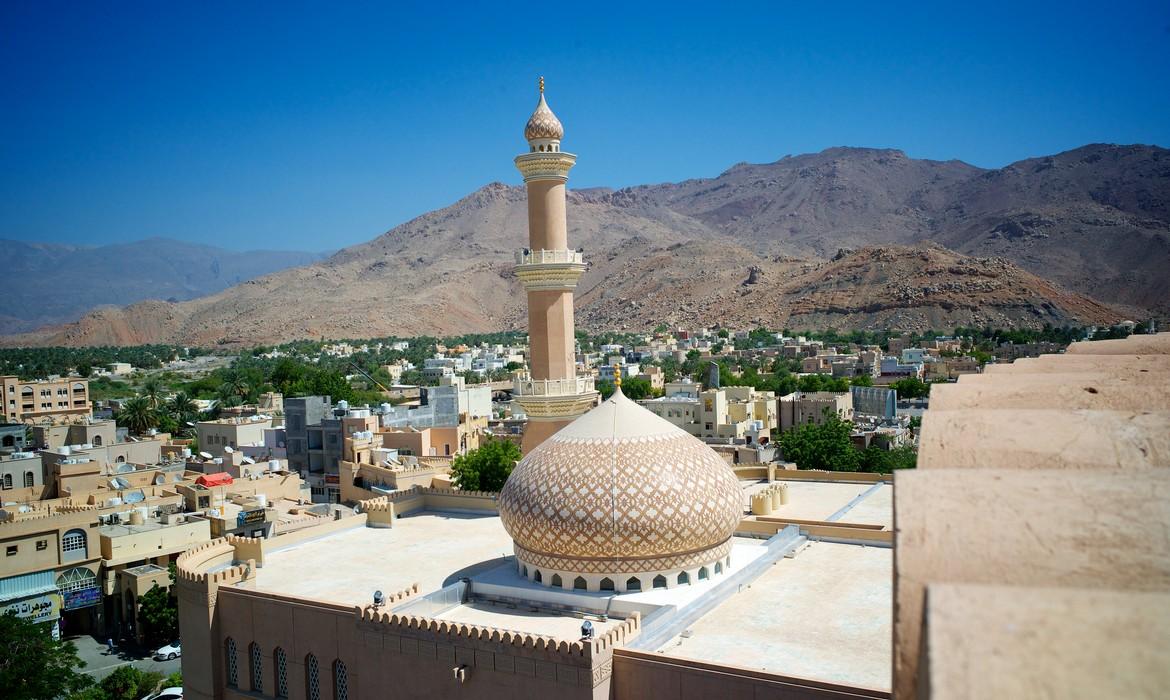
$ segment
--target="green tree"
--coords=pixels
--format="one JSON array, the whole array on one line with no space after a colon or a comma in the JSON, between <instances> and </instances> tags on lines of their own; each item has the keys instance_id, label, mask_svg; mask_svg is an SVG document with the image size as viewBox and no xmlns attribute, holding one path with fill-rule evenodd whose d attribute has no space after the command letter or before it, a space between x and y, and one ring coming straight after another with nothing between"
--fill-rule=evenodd
<instances>
[{"instance_id":1,"label":"green tree","mask_svg":"<svg viewBox=\"0 0 1170 700\"><path fill-rule=\"evenodd\" d=\"M896 391L899 398L920 398L928 396L930 389L930 385L922 380L915 377L908 377L897 381L893 382L888 386Z\"/></svg>"},{"instance_id":2,"label":"green tree","mask_svg":"<svg viewBox=\"0 0 1170 700\"><path fill-rule=\"evenodd\" d=\"M5 651L0 657L0 687L6 700L50 700L80 692L93 683L91 678L78 670L86 665L77 655L75 645L70 642L53 640L47 625L20 618L10 612L0 617L0 647Z\"/></svg>"},{"instance_id":3,"label":"green tree","mask_svg":"<svg viewBox=\"0 0 1170 700\"><path fill-rule=\"evenodd\" d=\"M874 385L872 376L868 375L862 375L854 377L850 380L850 384L853 386L872 387Z\"/></svg>"},{"instance_id":4,"label":"green tree","mask_svg":"<svg viewBox=\"0 0 1170 700\"><path fill-rule=\"evenodd\" d=\"M178 612L177 601L170 595L170 591L159 586L156 582L152 588L140 597L139 612L147 638L151 644L160 645L178 637Z\"/></svg>"},{"instance_id":5,"label":"green tree","mask_svg":"<svg viewBox=\"0 0 1170 700\"><path fill-rule=\"evenodd\" d=\"M190 427L185 425L188 422L194 422L198 415L199 411L193 399L185 391L179 391L166 403L166 408L170 415L178 422L180 431L185 432L190 432Z\"/></svg>"},{"instance_id":6,"label":"green tree","mask_svg":"<svg viewBox=\"0 0 1170 700\"><path fill-rule=\"evenodd\" d=\"M616 389L614 383L608 380L600 380L596 382L595 388L600 394L602 399L605 400L612 396Z\"/></svg>"},{"instance_id":7,"label":"green tree","mask_svg":"<svg viewBox=\"0 0 1170 700\"><path fill-rule=\"evenodd\" d=\"M834 471L858 471L861 466L861 456L858 450L854 448L850 439L852 424L829 413L827 408L825 418L821 424L808 424L782 434L778 441L783 453L784 459L796 463L799 469L812 469Z\"/></svg>"},{"instance_id":8,"label":"green tree","mask_svg":"<svg viewBox=\"0 0 1170 700\"><path fill-rule=\"evenodd\" d=\"M156 412L151 406L147 398L139 396L126 401L117 415L117 422L121 425L128 428L133 434L141 434L158 425L158 417Z\"/></svg>"},{"instance_id":9,"label":"green tree","mask_svg":"<svg viewBox=\"0 0 1170 700\"><path fill-rule=\"evenodd\" d=\"M499 439L489 439L478 448L455 458L452 463L452 475L455 485L461 490L498 492L502 489L515 464L521 457L520 448L511 441Z\"/></svg>"},{"instance_id":10,"label":"green tree","mask_svg":"<svg viewBox=\"0 0 1170 700\"><path fill-rule=\"evenodd\" d=\"M77 364L76 371L80 377L87 378L93 373L93 367L91 362L87 360L83 360Z\"/></svg>"},{"instance_id":11,"label":"green tree","mask_svg":"<svg viewBox=\"0 0 1170 700\"><path fill-rule=\"evenodd\" d=\"M149 407L153 410L157 410L160 406L162 402L162 393L164 389L163 385L160 379L155 376L151 376L144 381L141 388L140 395L147 400Z\"/></svg>"},{"instance_id":12,"label":"green tree","mask_svg":"<svg viewBox=\"0 0 1170 700\"><path fill-rule=\"evenodd\" d=\"M128 665L117 668L100 682L100 686L107 700L136 700L153 692L163 678L161 674L153 672L144 672L132 666Z\"/></svg>"},{"instance_id":13,"label":"green tree","mask_svg":"<svg viewBox=\"0 0 1170 700\"><path fill-rule=\"evenodd\" d=\"M631 377L622 380L621 388L624 395L632 400L639 400L649 398L652 393L652 387L650 381L646 379L638 377Z\"/></svg>"}]
</instances>

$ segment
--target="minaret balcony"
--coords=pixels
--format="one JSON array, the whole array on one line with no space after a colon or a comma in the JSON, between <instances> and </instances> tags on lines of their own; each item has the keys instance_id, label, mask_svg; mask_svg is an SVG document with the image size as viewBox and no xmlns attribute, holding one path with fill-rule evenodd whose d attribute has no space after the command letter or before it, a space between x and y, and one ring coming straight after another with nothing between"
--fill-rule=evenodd
<instances>
[{"instance_id":1,"label":"minaret balcony","mask_svg":"<svg viewBox=\"0 0 1170 700\"><path fill-rule=\"evenodd\" d=\"M596 405L598 397L594 384L594 378L590 376L580 376L564 379L534 379L525 373L514 377L513 399L524 411L530 420L562 420L571 419L583 414Z\"/></svg>"},{"instance_id":2,"label":"minaret balcony","mask_svg":"<svg viewBox=\"0 0 1170 700\"><path fill-rule=\"evenodd\" d=\"M551 264L573 264L584 265L583 253L571 250L537 250L525 249L514 254L517 265Z\"/></svg>"},{"instance_id":3,"label":"minaret balcony","mask_svg":"<svg viewBox=\"0 0 1170 700\"><path fill-rule=\"evenodd\" d=\"M518 374L513 381L513 390L514 396L566 396L590 393L595 391L595 381L593 376L580 376L564 379L535 379L525 374Z\"/></svg>"},{"instance_id":4,"label":"minaret balcony","mask_svg":"<svg viewBox=\"0 0 1170 700\"><path fill-rule=\"evenodd\" d=\"M521 173L525 182L544 180L551 180L561 182L567 181L569 171L575 163L576 155L559 151L553 152L538 152L524 153L514 159L514 163Z\"/></svg>"},{"instance_id":5,"label":"minaret balcony","mask_svg":"<svg viewBox=\"0 0 1170 700\"><path fill-rule=\"evenodd\" d=\"M526 290L573 290L587 267L582 253L571 250L541 250L525 249L516 253L516 264L514 271Z\"/></svg>"}]
</instances>

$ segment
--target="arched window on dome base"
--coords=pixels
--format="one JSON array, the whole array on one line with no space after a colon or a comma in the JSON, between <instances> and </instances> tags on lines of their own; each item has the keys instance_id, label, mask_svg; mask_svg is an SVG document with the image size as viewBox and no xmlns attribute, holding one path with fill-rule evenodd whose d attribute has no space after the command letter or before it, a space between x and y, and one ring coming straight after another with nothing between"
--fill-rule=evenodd
<instances>
[{"instance_id":1,"label":"arched window on dome base","mask_svg":"<svg viewBox=\"0 0 1170 700\"><path fill-rule=\"evenodd\" d=\"M707 567L701 567L698 573L698 580L707 580L709 577L709 573Z\"/></svg>"},{"instance_id":2,"label":"arched window on dome base","mask_svg":"<svg viewBox=\"0 0 1170 700\"><path fill-rule=\"evenodd\" d=\"M587 583L583 576L579 576L574 579L573 586L574 590L587 590Z\"/></svg>"},{"instance_id":3,"label":"arched window on dome base","mask_svg":"<svg viewBox=\"0 0 1170 700\"><path fill-rule=\"evenodd\" d=\"M542 574L540 570L535 570L534 579L535 583L542 583L543 579Z\"/></svg>"},{"instance_id":4,"label":"arched window on dome base","mask_svg":"<svg viewBox=\"0 0 1170 700\"><path fill-rule=\"evenodd\" d=\"M608 577L601 579L599 586L599 589L605 591L611 591L615 590L615 586L613 580Z\"/></svg>"},{"instance_id":5,"label":"arched window on dome base","mask_svg":"<svg viewBox=\"0 0 1170 700\"><path fill-rule=\"evenodd\" d=\"M554 587L563 587L562 579L559 574L553 574L551 581L551 585Z\"/></svg>"},{"instance_id":6,"label":"arched window on dome base","mask_svg":"<svg viewBox=\"0 0 1170 700\"><path fill-rule=\"evenodd\" d=\"M715 574L721 574L723 570L722 563L720 562L716 562L714 566L714 570Z\"/></svg>"},{"instance_id":7,"label":"arched window on dome base","mask_svg":"<svg viewBox=\"0 0 1170 700\"><path fill-rule=\"evenodd\" d=\"M626 591L641 591L642 587L640 579L636 577L630 577L626 583Z\"/></svg>"},{"instance_id":8,"label":"arched window on dome base","mask_svg":"<svg viewBox=\"0 0 1170 700\"><path fill-rule=\"evenodd\" d=\"M684 571L679 573L677 577L677 583L680 585L689 584L690 582L688 573Z\"/></svg>"},{"instance_id":9,"label":"arched window on dome base","mask_svg":"<svg viewBox=\"0 0 1170 700\"><path fill-rule=\"evenodd\" d=\"M667 588L667 581L666 577L662 575L657 575L653 580L653 588Z\"/></svg>"}]
</instances>

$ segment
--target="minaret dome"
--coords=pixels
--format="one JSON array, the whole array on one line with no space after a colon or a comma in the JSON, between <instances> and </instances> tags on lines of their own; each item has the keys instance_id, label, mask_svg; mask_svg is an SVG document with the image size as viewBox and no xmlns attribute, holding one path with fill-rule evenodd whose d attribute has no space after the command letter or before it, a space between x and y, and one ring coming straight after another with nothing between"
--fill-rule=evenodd
<instances>
[{"instance_id":1,"label":"minaret dome","mask_svg":"<svg viewBox=\"0 0 1170 700\"><path fill-rule=\"evenodd\" d=\"M544 96L544 81L542 76L539 83L540 94L538 104L528 121L525 128L525 138L529 143L531 152L538 152L559 151L560 141L563 137L564 131L562 124L549 107Z\"/></svg>"}]
</instances>

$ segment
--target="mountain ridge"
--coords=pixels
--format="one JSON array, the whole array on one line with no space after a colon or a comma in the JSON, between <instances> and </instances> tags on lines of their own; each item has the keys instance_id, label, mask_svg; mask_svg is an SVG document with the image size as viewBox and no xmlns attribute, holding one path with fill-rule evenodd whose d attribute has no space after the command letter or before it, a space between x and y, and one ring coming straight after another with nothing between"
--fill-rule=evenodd
<instances>
[{"instance_id":1,"label":"mountain ridge","mask_svg":"<svg viewBox=\"0 0 1170 700\"><path fill-rule=\"evenodd\" d=\"M895 149L834 148L762 164L736 164L715 177L614 189L592 188L568 191L570 241L585 248L590 265L578 289L578 314L583 326L649 324L651 318L703 320L685 308L704 309L728 319L795 319L841 327L896 323L912 326L969 324L977 318L1002 324L1101 323L1170 310L1165 269L1170 269L1170 151L1156 147L1091 145L990 170L955 161L916 160ZM212 295L179 304L146 303L123 309L103 309L76 322L4 339L5 344L93 344L120 340L239 344L272 342L299 337L361 337L486 331L526 324L522 291L510 273L514 252L527 243L524 187L492 182L446 206L414 218L369 241L341 249L327 259L263 276ZM834 288L839 259L849 259L853 290ZM961 289L981 300L982 310L963 303ZM925 254L930 275L910 263ZM802 291L826 307L814 309L800 295Z\"/></svg>"}]
</instances>

